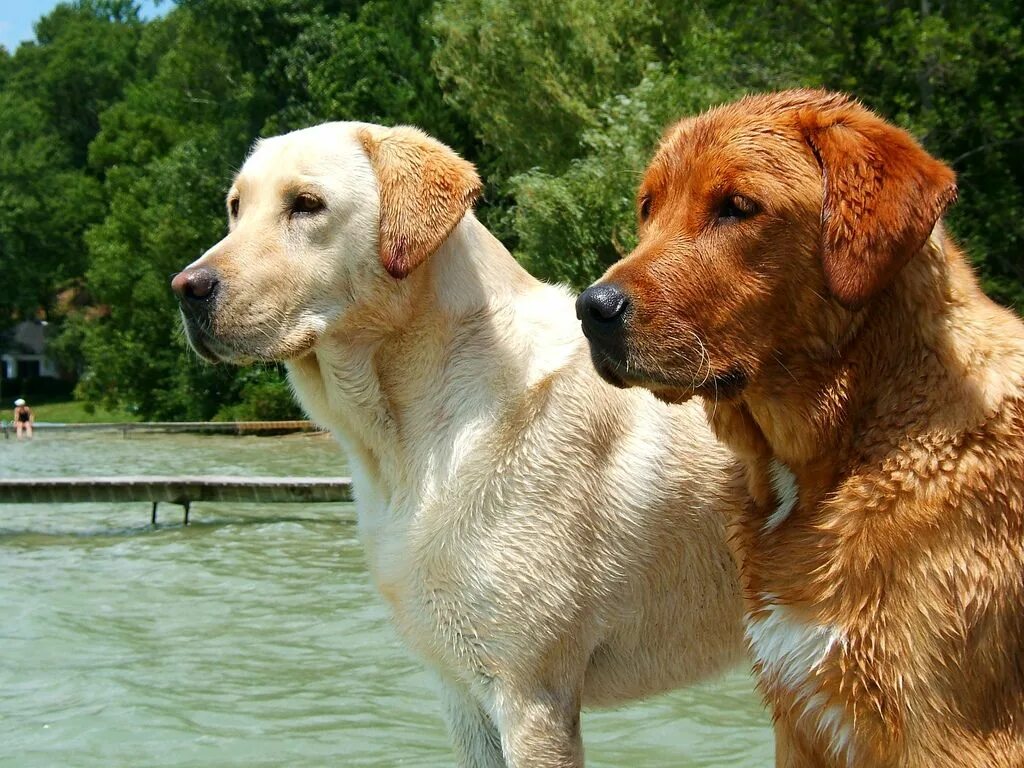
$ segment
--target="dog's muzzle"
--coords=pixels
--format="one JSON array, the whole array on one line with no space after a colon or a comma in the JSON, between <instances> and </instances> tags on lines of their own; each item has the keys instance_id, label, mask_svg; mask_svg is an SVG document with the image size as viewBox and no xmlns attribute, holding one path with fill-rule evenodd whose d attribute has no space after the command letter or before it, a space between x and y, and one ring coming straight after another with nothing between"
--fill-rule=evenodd
<instances>
[{"instance_id":1,"label":"dog's muzzle","mask_svg":"<svg viewBox=\"0 0 1024 768\"><path fill-rule=\"evenodd\" d=\"M590 343L592 360L599 373L610 383L620 387L625 385L619 370L624 368L626 359L625 340L625 324L630 306L629 297L620 287L612 283L594 285L586 289L576 300L576 314L581 323L584 334Z\"/></svg>"},{"instance_id":2,"label":"dog's muzzle","mask_svg":"<svg viewBox=\"0 0 1024 768\"><path fill-rule=\"evenodd\" d=\"M221 358L210 347L208 342L211 317L215 309L220 281L217 271L204 267L187 269L174 275L171 282L171 287L179 302L187 336L192 347L200 356L209 361L216 362Z\"/></svg>"}]
</instances>

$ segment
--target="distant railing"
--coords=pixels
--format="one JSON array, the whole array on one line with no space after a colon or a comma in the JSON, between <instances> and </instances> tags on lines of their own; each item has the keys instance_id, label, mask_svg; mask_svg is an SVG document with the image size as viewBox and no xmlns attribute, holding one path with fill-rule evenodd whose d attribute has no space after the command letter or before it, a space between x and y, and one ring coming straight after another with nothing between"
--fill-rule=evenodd
<instances>
[{"instance_id":1,"label":"distant railing","mask_svg":"<svg viewBox=\"0 0 1024 768\"><path fill-rule=\"evenodd\" d=\"M342 477L253 477L197 476L172 477L158 476L124 477L0 478L0 504L30 503L45 504L148 501L152 503L151 522L157 522L157 507L160 502L174 503L185 508L184 523L188 524L191 504L198 501L248 503L292 503L349 502L353 500L351 479Z\"/></svg>"}]
</instances>

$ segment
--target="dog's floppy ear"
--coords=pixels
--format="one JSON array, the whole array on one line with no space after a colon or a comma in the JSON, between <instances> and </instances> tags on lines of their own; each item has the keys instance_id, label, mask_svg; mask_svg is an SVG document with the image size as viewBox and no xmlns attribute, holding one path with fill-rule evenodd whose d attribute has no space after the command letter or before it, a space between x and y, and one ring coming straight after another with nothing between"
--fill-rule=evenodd
<instances>
[{"instance_id":1,"label":"dog's floppy ear","mask_svg":"<svg viewBox=\"0 0 1024 768\"><path fill-rule=\"evenodd\" d=\"M369 158L377 180L380 200L379 225L379 249L381 261L389 274L398 279L404 278L436 251L460 221L480 193L482 185L473 165L457 155L454 151L417 129L409 127L386 128L367 126L359 130L358 136Z\"/></svg>"},{"instance_id":2,"label":"dog's floppy ear","mask_svg":"<svg viewBox=\"0 0 1024 768\"><path fill-rule=\"evenodd\" d=\"M848 309L862 306L883 289L915 253L921 249L940 216L957 197L954 171L928 154L907 132L887 123L852 99L834 95L823 95L822 103L801 109L799 121L807 141L821 166L824 182L824 198L822 216L822 253L826 282L832 295Z\"/></svg>"}]
</instances>

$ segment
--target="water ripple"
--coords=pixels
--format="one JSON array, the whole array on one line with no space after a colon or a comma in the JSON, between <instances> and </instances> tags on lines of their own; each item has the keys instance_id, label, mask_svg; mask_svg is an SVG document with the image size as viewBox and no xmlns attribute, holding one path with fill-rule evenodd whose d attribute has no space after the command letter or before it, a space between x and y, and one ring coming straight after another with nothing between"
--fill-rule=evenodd
<instances>
[{"instance_id":1,"label":"water ripple","mask_svg":"<svg viewBox=\"0 0 1024 768\"><path fill-rule=\"evenodd\" d=\"M194 526L182 527L175 507L161 510L161 527L148 526L148 505L0 506L0 766L101 768L147 766L280 766L433 767L453 764L433 679L396 639L382 602L369 585L349 508L344 505L202 505L193 509ZM584 727L589 766L759 766L771 763L771 732L746 674L736 673L719 682L613 711L585 714ZM98 435L54 438L43 431L32 445L0 441L0 474L9 476L130 473L343 474L339 453L327 440L286 438Z\"/></svg>"}]
</instances>

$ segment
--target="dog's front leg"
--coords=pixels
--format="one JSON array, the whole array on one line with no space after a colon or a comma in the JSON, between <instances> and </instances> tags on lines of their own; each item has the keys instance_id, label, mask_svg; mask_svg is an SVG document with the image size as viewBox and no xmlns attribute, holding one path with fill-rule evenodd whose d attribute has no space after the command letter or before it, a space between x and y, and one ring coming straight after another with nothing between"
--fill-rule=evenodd
<instances>
[{"instance_id":1,"label":"dog's front leg","mask_svg":"<svg viewBox=\"0 0 1024 768\"><path fill-rule=\"evenodd\" d=\"M494 723L467 687L458 680L442 679L443 697L446 720L459 768L508 768L502 753L501 739Z\"/></svg>"},{"instance_id":2,"label":"dog's front leg","mask_svg":"<svg viewBox=\"0 0 1024 768\"><path fill-rule=\"evenodd\" d=\"M578 692L551 690L518 691L505 689L496 698L496 712L505 760L510 768L582 768L584 764L580 725L580 697Z\"/></svg>"}]
</instances>

